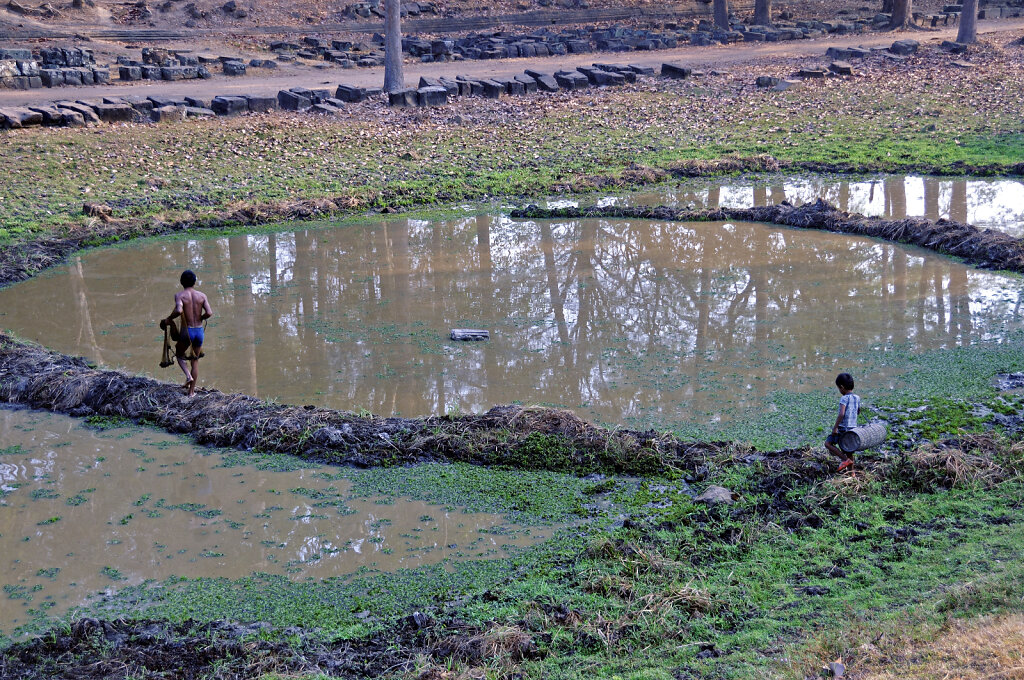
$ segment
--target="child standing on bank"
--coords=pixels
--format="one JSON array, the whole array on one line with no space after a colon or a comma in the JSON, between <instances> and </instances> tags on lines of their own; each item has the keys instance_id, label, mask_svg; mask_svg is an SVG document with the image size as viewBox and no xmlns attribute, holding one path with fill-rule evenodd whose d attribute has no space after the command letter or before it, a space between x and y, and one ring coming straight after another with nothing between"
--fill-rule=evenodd
<instances>
[{"instance_id":1,"label":"child standing on bank","mask_svg":"<svg viewBox=\"0 0 1024 680\"><path fill-rule=\"evenodd\" d=\"M838 446L842 434L856 427L860 403L860 397L853 393L854 387L854 381L850 373L840 373L836 378L835 383L841 395L837 417L830 435L826 439L825 446L831 453L841 458L838 470L842 471L852 466L854 461L850 455L843 452Z\"/></svg>"}]
</instances>

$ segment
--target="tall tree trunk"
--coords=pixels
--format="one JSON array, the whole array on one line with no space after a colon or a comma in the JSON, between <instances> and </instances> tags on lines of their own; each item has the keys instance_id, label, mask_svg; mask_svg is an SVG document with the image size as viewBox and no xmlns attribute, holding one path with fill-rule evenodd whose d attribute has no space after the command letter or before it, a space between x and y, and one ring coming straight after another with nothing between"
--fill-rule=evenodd
<instances>
[{"instance_id":1,"label":"tall tree trunk","mask_svg":"<svg viewBox=\"0 0 1024 680\"><path fill-rule=\"evenodd\" d=\"M978 0L964 0L963 2L958 32L956 41L959 43L968 44L976 42L977 36Z\"/></svg>"},{"instance_id":2,"label":"tall tree trunk","mask_svg":"<svg viewBox=\"0 0 1024 680\"><path fill-rule=\"evenodd\" d=\"M713 4L714 22L715 26L724 30L730 29L728 17L729 12L728 7L728 0L714 0Z\"/></svg>"},{"instance_id":3,"label":"tall tree trunk","mask_svg":"<svg viewBox=\"0 0 1024 680\"><path fill-rule=\"evenodd\" d=\"M892 29L906 28L912 24L912 0L894 0L891 20L889 28Z\"/></svg>"},{"instance_id":4,"label":"tall tree trunk","mask_svg":"<svg viewBox=\"0 0 1024 680\"><path fill-rule=\"evenodd\" d=\"M771 25L772 4L770 0L755 0L754 24L767 26Z\"/></svg>"},{"instance_id":5,"label":"tall tree trunk","mask_svg":"<svg viewBox=\"0 0 1024 680\"><path fill-rule=\"evenodd\" d=\"M404 88L405 84L403 72L400 12L401 0L386 0L385 39L385 65L384 88L385 92L393 92Z\"/></svg>"}]
</instances>

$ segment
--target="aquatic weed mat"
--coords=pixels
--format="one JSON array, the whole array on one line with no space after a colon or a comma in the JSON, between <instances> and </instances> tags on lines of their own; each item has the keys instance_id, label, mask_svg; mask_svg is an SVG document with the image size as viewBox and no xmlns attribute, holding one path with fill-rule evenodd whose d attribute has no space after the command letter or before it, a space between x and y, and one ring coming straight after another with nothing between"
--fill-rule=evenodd
<instances>
[{"instance_id":1,"label":"aquatic weed mat","mask_svg":"<svg viewBox=\"0 0 1024 680\"><path fill-rule=\"evenodd\" d=\"M307 658L318 643L356 651L381 639L391 640L396 669L434 667L458 672L481 668L533 677L569 677L649 674L682 677L749 677L778 674L789 658L802 675L816 673L815 665L842 655L853 668L864 652L844 630L867 630L907 621L940 621L944 616L1021 610L1021 550L1022 456L1013 442L975 440L956 451L946 448L943 463L932 449L908 456L908 464L920 470L948 470L940 484L920 484L891 462L871 467L853 476L807 476L819 464L812 455L777 460L725 453L709 461L704 484L724 484L736 493L731 504L703 506L670 482L651 479L629 493L627 514L621 528L580 527L508 561L419 570L396 575L367 574L353 578L299 583L265 575L239 580L193 579L127 588L89 612L111 622L83 624L109 639L98 657L120 658L149 643L137 630L157 622L147 635L159 637L185 619L240 621L244 626L219 626L289 645L289 659ZM7 659L45 660L48 650L77 643L67 627L7 650ZM59 659L66 672L82 662L67 654ZM139 625L115 621L129 615L143 618Z\"/></svg>"}]
</instances>

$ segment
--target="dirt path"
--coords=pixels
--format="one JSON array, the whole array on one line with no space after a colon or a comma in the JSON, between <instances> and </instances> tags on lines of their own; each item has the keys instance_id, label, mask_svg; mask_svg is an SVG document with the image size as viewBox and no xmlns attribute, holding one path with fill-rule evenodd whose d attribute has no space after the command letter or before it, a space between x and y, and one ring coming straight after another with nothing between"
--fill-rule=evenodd
<instances>
[{"instance_id":1,"label":"dirt path","mask_svg":"<svg viewBox=\"0 0 1024 680\"><path fill-rule=\"evenodd\" d=\"M679 62L701 69L713 69L785 58L820 57L824 63L824 54L829 46L857 46L874 47L887 46L895 40L909 38L923 42L955 39L957 28L952 27L933 32L875 33L779 43L743 43L738 45L701 47L687 46L669 50L623 54L596 53L555 57L477 61L436 64L411 63L405 66L406 83L415 86L420 76L452 76L464 74L479 78L516 75L528 69L550 72L555 70L600 62L630 63L658 67L664 62ZM364 86L380 85L383 80L383 68L344 70L339 68L315 69L289 65L271 75L253 74L238 78L217 77L206 81L147 81L96 87L60 88L24 91L0 90L0 106L20 106L64 99L96 99L113 96L183 96L212 97L218 95L245 94L275 95L279 90L300 86L311 88L333 86L342 83ZM1024 30L1024 19L979 21L979 36Z\"/></svg>"}]
</instances>

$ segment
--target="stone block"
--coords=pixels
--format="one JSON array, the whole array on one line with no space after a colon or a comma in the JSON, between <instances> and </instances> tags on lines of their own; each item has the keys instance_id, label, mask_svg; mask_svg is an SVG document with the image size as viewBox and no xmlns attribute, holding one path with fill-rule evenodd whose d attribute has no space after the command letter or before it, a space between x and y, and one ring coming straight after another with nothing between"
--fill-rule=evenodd
<instances>
[{"instance_id":1,"label":"stone block","mask_svg":"<svg viewBox=\"0 0 1024 680\"><path fill-rule=\"evenodd\" d=\"M86 121L82 114L77 112L66 109L58 109L62 115L62 126L71 127L86 127Z\"/></svg>"},{"instance_id":2,"label":"stone block","mask_svg":"<svg viewBox=\"0 0 1024 680\"><path fill-rule=\"evenodd\" d=\"M962 54L967 52L968 48L967 44L946 40L944 40L940 45L940 50L953 54Z\"/></svg>"},{"instance_id":3,"label":"stone block","mask_svg":"<svg viewBox=\"0 0 1024 680\"><path fill-rule=\"evenodd\" d=\"M47 87L56 87L65 85L65 79L63 69L42 69L40 76L44 86Z\"/></svg>"},{"instance_id":4,"label":"stone block","mask_svg":"<svg viewBox=\"0 0 1024 680\"><path fill-rule=\"evenodd\" d=\"M796 86L802 82L798 80L788 79L784 79L775 84L772 88L773 91L784 91Z\"/></svg>"},{"instance_id":5,"label":"stone block","mask_svg":"<svg viewBox=\"0 0 1024 680\"><path fill-rule=\"evenodd\" d=\"M439 79L440 81L440 86L446 90L449 98L450 99L460 96L460 87L458 82L445 77L443 77Z\"/></svg>"},{"instance_id":6,"label":"stone block","mask_svg":"<svg viewBox=\"0 0 1024 680\"><path fill-rule=\"evenodd\" d=\"M482 96L486 98L495 99L499 99L505 91L504 85L494 80L489 79L485 79L480 81L482 88Z\"/></svg>"},{"instance_id":7,"label":"stone block","mask_svg":"<svg viewBox=\"0 0 1024 680\"><path fill-rule=\"evenodd\" d=\"M120 66L118 70L119 74L119 79L123 81L137 81L142 79L142 69L138 66Z\"/></svg>"},{"instance_id":8,"label":"stone block","mask_svg":"<svg viewBox=\"0 0 1024 680\"><path fill-rule=\"evenodd\" d=\"M185 106L187 103L184 97L180 97L156 95L152 95L147 98L152 102L154 107L181 106Z\"/></svg>"},{"instance_id":9,"label":"stone block","mask_svg":"<svg viewBox=\"0 0 1024 680\"><path fill-rule=\"evenodd\" d=\"M239 61L231 60L224 62L222 67L224 75L231 76L241 76L246 74L246 63Z\"/></svg>"},{"instance_id":10,"label":"stone block","mask_svg":"<svg viewBox=\"0 0 1024 680\"><path fill-rule=\"evenodd\" d=\"M311 98L298 93L286 90L283 90L278 92L278 103L281 109L295 111L300 111L308 109L312 106L312 102Z\"/></svg>"},{"instance_id":11,"label":"stone block","mask_svg":"<svg viewBox=\"0 0 1024 680\"><path fill-rule=\"evenodd\" d=\"M443 105L448 103L448 94L445 88L438 86L433 86L429 87L422 87L417 89L417 105L421 107Z\"/></svg>"},{"instance_id":12,"label":"stone block","mask_svg":"<svg viewBox=\"0 0 1024 680\"><path fill-rule=\"evenodd\" d=\"M151 119L155 122L159 123L163 122L180 121L184 120L186 115L184 106L164 106L154 108L151 113Z\"/></svg>"},{"instance_id":13,"label":"stone block","mask_svg":"<svg viewBox=\"0 0 1024 680\"><path fill-rule=\"evenodd\" d=\"M755 83L757 87L764 88L769 88L773 87L779 83L780 79L776 77L764 75L757 77Z\"/></svg>"},{"instance_id":14,"label":"stone block","mask_svg":"<svg viewBox=\"0 0 1024 680\"><path fill-rule=\"evenodd\" d=\"M517 80L513 79L499 78L501 79L495 78L496 82L499 82L505 86L506 93L512 96L517 96L525 94L525 85Z\"/></svg>"},{"instance_id":15,"label":"stone block","mask_svg":"<svg viewBox=\"0 0 1024 680\"><path fill-rule=\"evenodd\" d=\"M676 79L684 79L689 77L692 73L692 68L683 66L677 64L663 63L661 70L661 76L664 77Z\"/></svg>"},{"instance_id":16,"label":"stone block","mask_svg":"<svg viewBox=\"0 0 1024 680\"><path fill-rule=\"evenodd\" d=\"M43 124L44 118L42 113L27 108L19 107L10 107L12 108L0 109L0 120L5 120L4 127L15 129L27 127L39 126Z\"/></svg>"},{"instance_id":17,"label":"stone block","mask_svg":"<svg viewBox=\"0 0 1024 680\"><path fill-rule=\"evenodd\" d=\"M76 102L60 101L55 104L59 109L68 110L77 113L82 116L85 123L98 123L100 120L95 111L89 106Z\"/></svg>"},{"instance_id":18,"label":"stone block","mask_svg":"<svg viewBox=\"0 0 1024 680\"><path fill-rule=\"evenodd\" d=\"M536 78L538 90L548 92L556 92L561 88L555 78L550 75L542 74Z\"/></svg>"},{"instance_id":19,"label":"stone block","mask_svg":"<svg viewBox=\"0 0 1024 680\"><path fill-rule=\"evenodd\" d=\"M186 106L185 109L186 118L206 118L215 117L216 113L211 109L207 107Z\"/></svg>"},{"instance_id":20,"label":"stone block","mask_svg":"<svg viewBox=\"0 0 1024 680\"><path fill-rule=\"evenodd\" d=\"M91 105L97 116L102 121L108 123L131 122L136 120L138 115L134 108L130 105L126 103L122 104L108 104L101 103Z\"/></svg>"},{"instance_id":21,"label":"stone block","mask_svg":"<svg viewBox=\"0 0 1024 680\"><path fill-rule=\"evenodd\" d=\"M110 81L110 69L105 67L91 69L93 74L94 84L101 85L108 84Z\"/></svg>"},{"instance_id":22,"label":"stone block","mask_svg":"<svg viewBox=\"0 0 1024 680\"><path fill-rule=\"evenodd\" d=\"M514 76L514 80L515 80L523 85L525 93L532 93L538 91L538 86L537 79L524 74Z\"/></svg>"},{"instance_id":23,"label":"stone block","mask_svg":"<svg viewBox=\"0 0 1024 680\"><path fill-rule=\"evenodd\" d=\"M200 97L186 96L184 99L187 106L195 108L211 109L212 103L212 99L209 99Z\"/></svg>"},{"instance_id":24,"label":"stone block","mask_svg":"<svg viewBox=\"0 0 1024 680\"><path fill-rule=\"evenodd\" d=\"M387 93L389 106L399 108L417 107L418 97L418 91L414 88L406 88Z\"/></svg>"},{"instance_id":25,"label":"stone block","mask_svg":"<svg viewBox=\"0 0 1024 680\"><path fill-rule=\"evenodd\" d=\"M141 73L142 79L151 80L162 80L163 76L162 71L162 67L154 65L141 65Z\"/></svg>"},{"instance_id":26,"label":"stone block","mask_svg":"<svg viewBox=\"0 0 1024 680\"><path fill-rule=\"evenodd\" d=\"M628 68L633 71L639 76L652 76L656 75L656 70L652 67L647 66L643 65L634 64L630 64Z\"/></svg>"},{"instance_id":27,"label":"stone block","mask_svg":"<svg viewBox=\"0 0 1024 680\"><path fill-rule=\"evenodd\" d=\"M145 116L149 117L152 111L155 107L153 101L147 98L133 96L125 98L125 101L141 114ZM117 103L115 102L107 102L110 103Z\"/></svg>"},{"instance_id":28,"label":"stone block","mask_svg":"<svg viewBox=\"0 0 1024 680\"><path fill-rule=\"evenodd\" d=\"M24 61L28 61L32 60L32 54L29 49L17 48L4 48L0 50L0 60Z\"/></svg>"},{"instance_id":29,"label":"stone block","mask_svg":"<svg viewBox=\"0 0 1024 680\"><path fill-rule=\"evenodd\" d=\"M890 47L889 51L896 55L905 56L913 54L917 52L920 46L921 45L917 40L906 40L895 41Z\"/></svg>"},{"instance_id":30,"label":"stone block","mask_svg":"<svg viewBox=\"0 0 1024 680\"><path fill-rule=\"evenodd\" d=\"M219 116L230 116L242 114L248 111L248 102L245 97L237 96L217 96L212 101L211 109Z\"/></svg>"},{"instance_id":31,"label":"stone block","mask_svg":"<svg viewBox=\"0 0 1024 680\"><path fill-rule=\"evenodd\" d=\"M844 75L851 76L855 74L852 66L849 62L843 61L834 61L829 65L829 70L839 75Z\"/></svg>"},{"instance_id":32,"label":"stone block","mask_svg":"<svg viewBox=\"0 0 1024 680\"><path fill-rule=\"evenodd\" d=\"M195 79L198 77L198 67L190 66L170 66L168 67L161 67L161 79L168 81L175 81Z\"/></svg>"},{"instance_id":33,"label":"stone block","mask_svg":"<svg viewBox=\"0 0 1024 680\"><path fill-rule=\"evenodd\" d=\"M30 106L27 108L31 111L37 112L43 116L42 124L48 126L58 126L63 124L63 115L61 111L55 107L45 106Z\"/></svg>"},{"instance_id":34,"label":"stone block","mask_svg":"<svg viewBox=\"0 0 1024 680\"><path fill-rule=\"evenodd\" d=\"M248 111L254 113L263 113L278 109L276 97L269 96L247 95L245 96L248 106Z\"/></svg>"},{"instance_id":35,"label":"stone block","mask_svg":"<svg viewBox=\"0 0 1024 680\"><path fill-rule=\"evenodd\" d=\"M346 103L357 103L362 101L366 98L366 94L364 88L352 85L341 84L337 88L334 97Z\"/></svg>"},{"instance_id":36,"label":"stone block","mask_svg":"<svg viewBox=\"0 0 1024 680\"><path fill-rule=\"evenodd\" d=\"M329 105L325 104L315 104L308 110L312 113L323 115L334 115L339 112L339 109Z\"/></svg>"},{"instance_id":37,"label":"stone block","mask_svg":"<svg viewBox=\"0 0 1024 680\"><path fill-rule=\"evenodd\" d=\"M569 91L585 89L589 86L589 80L587 76L577 71L559 71L554 74L555 79L561 88Z\"/></svg>"}]
</instances>

